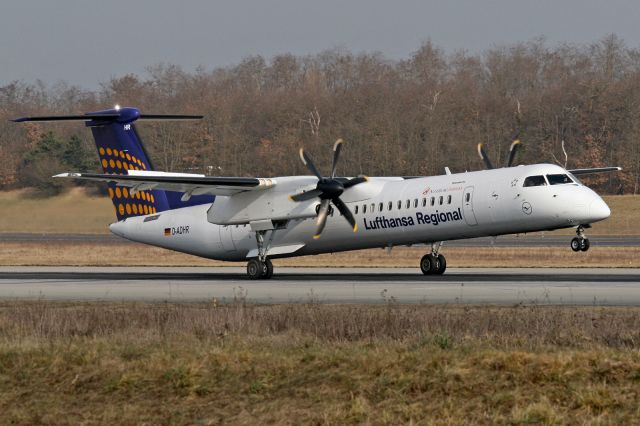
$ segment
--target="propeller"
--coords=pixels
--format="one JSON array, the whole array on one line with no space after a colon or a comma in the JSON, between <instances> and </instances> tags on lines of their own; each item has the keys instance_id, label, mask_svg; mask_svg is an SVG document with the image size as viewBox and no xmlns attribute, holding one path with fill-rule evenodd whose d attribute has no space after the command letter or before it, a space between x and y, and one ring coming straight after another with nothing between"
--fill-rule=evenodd
<instances>
[{"instance_id":1,"label":"propeller","mask_svg":"<svg viewBox=\"0 0 640 426\"><path fill-rule=\"evenodd\" d=\"M518 133L512 138L513 141L510 146L509 150L509 154L507 162L506 167L512 167L518 150L520 147L521 143L518 137ZM486 169L495 169L487 154L482 143L479 143L477 147L478 153L482 161L484 162Z\"/></svg>"},{"instance_id":2,"label":"propeller","mask_svg":"<svg viewBox=\"0 0 640 426\"><path fill-rule=\"evenodd\" d=\"M314 239L320 238L322 232L325 226L330 209L330 204L333 204L352 227L355 233L357 230L357 224L353 215L350 210L340 198L340 195L347 189L367 181L367 176L359 176L345 181L343 178L336 178L337 165L339 160L343 142L340 138L335 143L333 149L333 159L330 177L323 177L320 173L309 155L305 152L303 148L300 149L300 157L302 161L313 174L319 179L315 189L290 196L291 200L297 202L307 201L316 198L320 198L321 202L318 210L317 221L317 227Z\"/></svg>"}]
</instances>

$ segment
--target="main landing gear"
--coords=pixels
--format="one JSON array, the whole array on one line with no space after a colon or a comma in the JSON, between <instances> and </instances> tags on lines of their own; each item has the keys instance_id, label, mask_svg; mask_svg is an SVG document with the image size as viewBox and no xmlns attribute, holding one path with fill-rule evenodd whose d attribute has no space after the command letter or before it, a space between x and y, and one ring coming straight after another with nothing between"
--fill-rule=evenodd
<instances>
[{"instance_id":1,"label":"main landing gear","mask_svg":"<svg viewBox=\"0 0 640 426\"><path fill-rule=\"evenodd\" d=\"M446 258L441 254L439 254L439 251L442 246L442 242L432 244L432 252L423 256L420 262L420 266L421 270L424 275L441 275L445 272L447 264L446 263Z\"/></svg>"},{"instance_id":2,"label":"main landing gear","mask_svg":"<svg viewBox=\"0 0 640 426\"><path fill-rule=\"evenodd\" d=\"M258 249L258 258L250 259L247 265L247 274L249 278L253 280L262 279L270 279L273 275L273 264L267 257L267 248L265 248L264 237L267 231L261 230L256 232L256 238ZM268 242L267 246L269 246L271 241ZM273 232L272 237L273 239Z\"/></svg>"},{"instance_id":3,"label":"main landing gear","mask_svg":"<svg viewBox=\"0 0 640 426\"><path fill-rule=\"evenodd\" d=\"M584 228L581 224L576 230L577 237L574 237L571 241L570 246L571 244L571 249L575 252L581 251L585 252L589 249L590 245L589 239L585 237L584 232Z\"/></svg>"},{"instance_id":4,"label":"main landing gear","mask_svg":"<svg viewBox=\"0 0 640 426\"><path fill-rule=\"evenodd\" d=\"M247 274L250 279L270 279L273 275L273 265L270 259L265 259L263 262L258 259L251 259L247 265Z\"/></svg>"}]
</instances>

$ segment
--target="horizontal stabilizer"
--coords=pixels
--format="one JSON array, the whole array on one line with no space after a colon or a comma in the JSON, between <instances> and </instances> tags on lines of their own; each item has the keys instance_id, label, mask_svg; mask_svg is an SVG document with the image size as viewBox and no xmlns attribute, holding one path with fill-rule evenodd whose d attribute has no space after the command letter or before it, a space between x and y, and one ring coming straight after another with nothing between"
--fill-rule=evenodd
<instances>
[{"instance_id":1,"label":"horizontal stabilizer","mask_svg":"<svg viewBox=\"0 0 640 426\"><path fill-rule=\"evenodd\" d=\"M115 122L126 124L131 123L137 120L145 120L149 121L156 120L199 120L204 117L201 115L188 115L166 114L142 114L137 108L125 107L119 108L77 115L44 116L22 117L11 121L20 123L25 122L44 122L67 121L83 121L90 125L94 123L98 125Z\"/></svg>"},{"instance_id":2,"label":"horizontal stabilizer","mask_svg":"<svg viewBox=\"0 0 640 426\"><path fill-rule=\"evenodd\" d=\"M231 195L241 192L267 189L276 186L276 181L272 179L236 177L220 177L206 176L197 174L171 173L148 171L135 171L123 175L107 174L83 173L65 173L53 176L57 178L65 177L93 181L112 182L119 186L131 187L134 191L153 189L180 192L196 195L210 194L217 195Z\"/></svg>"},{"instance_id":3,"label":"horizontal stabilizer","mask_svg":"<svg viewBox=\"0 0 640 426\"><path fill-rule=\"evenodd\" d=\"M600 168L591 168L579 169L567 170L574 175L583 175L588 174L603 173L620 171L623 169L620 167L604 167Z\"/></svg>"}]
</instances>

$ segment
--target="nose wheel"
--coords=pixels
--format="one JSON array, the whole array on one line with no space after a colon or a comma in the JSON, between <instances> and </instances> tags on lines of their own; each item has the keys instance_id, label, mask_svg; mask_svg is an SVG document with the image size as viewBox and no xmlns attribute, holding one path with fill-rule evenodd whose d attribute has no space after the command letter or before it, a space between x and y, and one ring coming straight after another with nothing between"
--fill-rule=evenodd
<instances>
[{"instance_id":1,"label":"nose wheel","mask_svg":"<svg viewBox=\"0 0 640 426\"><path fill-rule=\"evenodd\" d=\"M442 245L442 242L432 244L432 253L427 254L421 258L420 265L421 270L424 275L443 275L447 267L446 258L441 254L438 253Z\"/></svg>"},{"instance_id":2,"label":"nose wheel","mask_svg":"<svg viewBox=\"0 0 640 426\"><path fill-rule=\"evenodd\" d=\"M590 247L590 243L589 239L585 237L584 232L584 226L579 226L576 230L577 237L574 237L571 241L570 245L572 250L575 252L581 251L585 252L589 250Z\"/></svg>"}]
</instances>

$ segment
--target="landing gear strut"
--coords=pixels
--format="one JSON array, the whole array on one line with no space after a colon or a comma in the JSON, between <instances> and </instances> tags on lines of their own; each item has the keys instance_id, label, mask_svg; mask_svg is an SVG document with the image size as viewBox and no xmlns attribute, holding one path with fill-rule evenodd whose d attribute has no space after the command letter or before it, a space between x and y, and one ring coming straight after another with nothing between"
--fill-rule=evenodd
<instances>
[{"instance_id":1,"label":"landing gear strut","mask_svg":"<svg viewBox=\"0 0 640 426\"><path fill-rule=\"evenodd\" d=\"M263 230L256 231L256 238L258 249L258 258L250 259L247 265L247 274L250 279L270 279L273 275L273 264L267 257L266 253L273 237L273 231L272 236L267 245L267 247L265 247L264 237L267 232Z\"/></svg>"},{"instance_id":2,"label":"landing gear strut","mask_svg":"<svg viewBox=\"0 0 640 426\"><path fill-rule=\"evenodd\" d=\"M581 251L585 252L589 249L590 245L589 239L585 237L584 232L584 228L581 224L576 230L577 237L574 237L571 241L571 249L575 252Z\"/></svg>"},{"instance_id":3,"label":"landing gear strut","mask_svg":"<svg viewBox=\"0 0 640 426\"><path fill-rule=\"evenodd\" d=\"M420 262L420 266L421 270L424 275L442 275L445 271L447 266L446 262L446 258L441 254L439 254L439 251L442 246L443 242L440 242L432 244L432 252L423 256Z\"/></svg>"}]
</instances>

